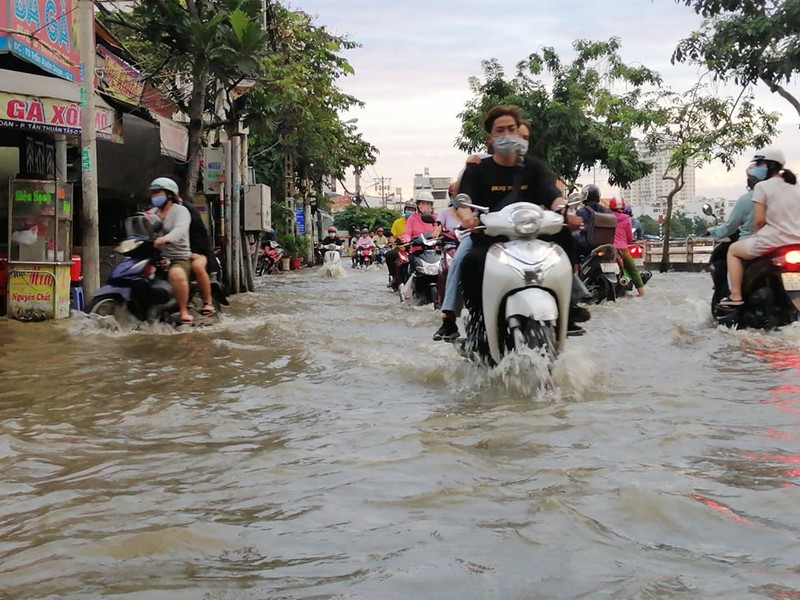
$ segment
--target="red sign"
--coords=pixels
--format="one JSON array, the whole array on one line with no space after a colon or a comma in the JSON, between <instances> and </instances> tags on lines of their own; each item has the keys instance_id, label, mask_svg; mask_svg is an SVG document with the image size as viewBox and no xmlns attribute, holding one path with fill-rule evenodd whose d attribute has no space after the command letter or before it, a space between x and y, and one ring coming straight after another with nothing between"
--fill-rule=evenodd
<instances>
[{"instance_id":1,"label":"red sign","mask_svg":"<svg viewBox=\"0 0 800 600\"><path fill-rule=\"evenodd\" d=\"M78 46L77 25L78 21L77 0L0 0L0 52L10 52L48 72L67 80L75 82L80 81L80 58Z\"/></svg>"}]
</instances>

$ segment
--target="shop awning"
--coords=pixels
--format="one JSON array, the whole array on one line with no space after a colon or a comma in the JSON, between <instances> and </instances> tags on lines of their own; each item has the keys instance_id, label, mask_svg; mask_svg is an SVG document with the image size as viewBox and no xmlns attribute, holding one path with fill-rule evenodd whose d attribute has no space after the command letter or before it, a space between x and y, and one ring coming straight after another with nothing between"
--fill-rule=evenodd
<instances>
[{"instance_id":1,"label":"shop awning","mask_svg":"<svg viewBox=\"0 0 800 600\"><path fill-rule=\"evenodd\" d=\"M8 127L25 130L73 135L80 135L80 85L57 78L10 70L0 69L0 127ZM96 119L97 138L122 143L122 132L116 111L98 95L95 95Z\"/></svg>"}]
</instances>

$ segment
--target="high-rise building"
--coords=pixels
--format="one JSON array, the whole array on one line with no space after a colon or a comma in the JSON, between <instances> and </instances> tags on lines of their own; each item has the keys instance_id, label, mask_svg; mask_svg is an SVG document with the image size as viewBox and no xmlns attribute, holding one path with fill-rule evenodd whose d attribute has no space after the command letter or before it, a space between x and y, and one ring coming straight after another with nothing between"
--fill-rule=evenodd
<instances>
[{"instance_id":1,"label":"high-rise building","mask_svg":"<svg viewBox=\"0 0 800 600\"><path fill-rule=\"evenodd\" d=\"M631 204L635 215L648 215L656 219L663 218L666 212L666 198L674 184L672 180L663 179L672 150L665 147L654 153L648 152L642 144L637 144L637 148L645 161L653 164L653 169L649 175L632 183L623 193L626 200ZM693 164L687 164L684 173L684 187L673 197L673 208L677 208L694 200L696 194L695 181L695 168ZM675 174L671 171L669 175Z\"/></svg>"},{"instance_id":2,"label":"high-rise building","mask_svg":"<svg viewBox=\"0 0 800 600\"><path fill-rule=\"evenodd\" d=\"M415 174L413 186L412 199L417 197L418 192L427 191L433 195L434 201L434 211L438 212L449 206L449 200L448 189L451 182L451 177L432 177L430 176L428 167L424 167L424 174Z\"/></svg>"}]
</instances>

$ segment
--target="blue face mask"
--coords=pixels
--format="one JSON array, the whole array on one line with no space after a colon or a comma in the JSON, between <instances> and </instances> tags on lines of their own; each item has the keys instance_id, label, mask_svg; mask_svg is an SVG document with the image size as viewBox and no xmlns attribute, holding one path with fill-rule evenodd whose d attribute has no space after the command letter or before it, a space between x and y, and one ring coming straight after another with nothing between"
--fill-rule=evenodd
<instances>
[{"instance_id":1,"label":"blue face mask","mask_svg":"<svg viewBox=\"0 0 800 600\"><path fill-rule=\"evenodd\" d=\"M166 193L159 193L151 197L151 204L157 208L161 208L165 205L167 201L167 197Z\"/></svg>"},{"instance_id":2,"label":"blue face mask","mask_svg":"<svg viewBox=\"0 0 800 600\"><path fill-rule=\"evenodd\" d=\"M453 199L450 200L450 206L457 209L459 202L453 198Z\"/></svg>"},{"instance_id":3,"label":"blue face mask","mask_svg":"<svg viewBox=\"0 0 800 600\"><path fill-rule=\"evenodd\" d=\"M405 217L408 218L413 214L414 214L414 211L408 210L404 212Z\"/></svg>"},{"instance_id":4,"label":"blue face mask","mask_svg":"<svg viewBox=\"0 0 800 600\"><path fill-rule=\"evenodd\" d=\"M748 176L752 177L758 181L762 181L766 179L768 173L768 169L766 165L754 166L749 166L746 172Z\"/></svg>"}]
</instances>

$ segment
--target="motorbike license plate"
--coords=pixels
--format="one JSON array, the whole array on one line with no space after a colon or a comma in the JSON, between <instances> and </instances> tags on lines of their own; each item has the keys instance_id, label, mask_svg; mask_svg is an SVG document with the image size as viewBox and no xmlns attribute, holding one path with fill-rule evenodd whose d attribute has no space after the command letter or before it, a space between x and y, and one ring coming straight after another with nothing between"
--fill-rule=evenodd
<instances>
[{"instance_id":1,"label":"motorbike license plate","mask_svg":"<svg viewBox=\"0 0 800 600\"><path fill-rule=\"evenodd\" d=\"M786 291L800 291L800 272L785 272L781 274L783 286Z\"/></svg>"},{"instance_id":2,"label":"motorbike license plate","mask_svg":"<svg viewBox=\"0 0 800 600\"><path fill-rule=\"evenodd\" d=\"M639 267L643 266L644 262L643 258L639 257L640 258L633 258L634 265L638 267Z\"/></svg>"},{"instance_id":3,"label":"motorbike license plate","mask_svg":"<svg viewBox=\"0 0 800 600\"><path fill-rule=\"evenodd\" d=\"M601 263L601 269L603 273L608 273L619 274L619 268L618 264L614 263Z\"/></svg>"}]
</instances>

